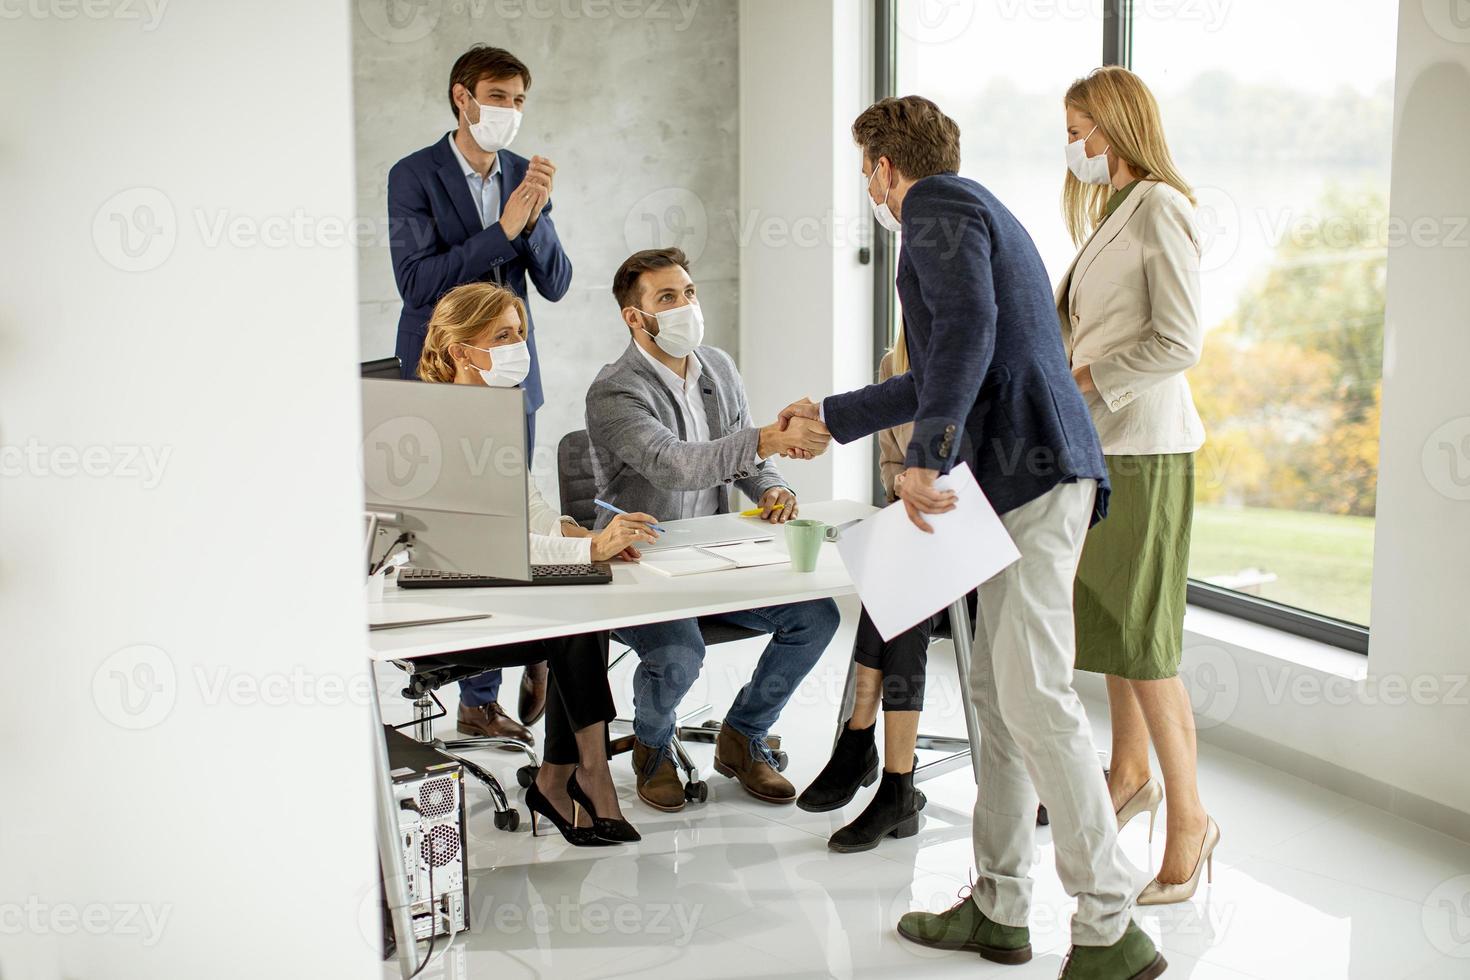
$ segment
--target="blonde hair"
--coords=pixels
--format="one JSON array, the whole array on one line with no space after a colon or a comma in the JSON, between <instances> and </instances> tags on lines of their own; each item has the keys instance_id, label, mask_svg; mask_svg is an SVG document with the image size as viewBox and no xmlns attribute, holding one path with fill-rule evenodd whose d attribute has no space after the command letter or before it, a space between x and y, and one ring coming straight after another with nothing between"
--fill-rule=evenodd
<instances>
[{"instance_id":1,"label":"blonde hair","mask_svg":"<svg viewBox=\"0 0 1470 980\"><path fill-rule=\"evenodd\" d=\"M1075 81L1066 92L1064 105L1088 115L1108 141L1112 152L1122 159L1140 178L1160 181L1176 189L1193 204L1197 203L1190 187L1176 169L1166 142L1157 102L1140 77L1122 66L1104 66ZM1066 174L1062 198L1062 207L1068 230L1075 244L1080 245L1101 222L1107 201L1114 190L1111 186L1088 184L1079 181L1069 170Z\"/></svg>"},{"instance_id":2,"label":"blonde hair","mask_svg":"<svg viewBox=\"0 0 1470 980\"><path fill-rule=\"evenodd\" d=\"M495 284L478 282L458 286L446 293L437 303L430 317L417 371L418 378L428 382L453 382L457 367L448 350L454 344L470 345L475 338L512 306L516 309L522 328L528 324L524 303L513 292Z\"/></svg>"},{"instance_id":3,"label":"blonde hair","mask_svg":"<svg viewBox=\"0 0 1470 980\"><path fill-rule=\"evenodd\" d=\"M890 349L892 372L894 376L906 373L911 369L906 344L904 319L900 317L899 323L892 348Z\"/></svg>"}]
</instances>

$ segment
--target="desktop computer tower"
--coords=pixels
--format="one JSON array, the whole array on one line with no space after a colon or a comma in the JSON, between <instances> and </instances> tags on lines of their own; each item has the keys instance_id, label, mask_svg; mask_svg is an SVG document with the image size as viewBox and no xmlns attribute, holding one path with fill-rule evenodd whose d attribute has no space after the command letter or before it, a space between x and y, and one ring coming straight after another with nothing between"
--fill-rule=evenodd
<instances>
[{"instance_id":1,"label":"desktop computer tower","mask_svg":"<svg viewBox=\"0 0 1470 980\"><path fill-rule=\"evenodd\" d=\"M450 921L456 934L467 932L469 925L469 891L465 853L465 803L463 766L460 762L391 728L385 728L395 809L398 820L398 839L405 866L415 941L450 933ZM384 902L385 944L391 948L394 938Z\"/></svg>"}]
</instances>

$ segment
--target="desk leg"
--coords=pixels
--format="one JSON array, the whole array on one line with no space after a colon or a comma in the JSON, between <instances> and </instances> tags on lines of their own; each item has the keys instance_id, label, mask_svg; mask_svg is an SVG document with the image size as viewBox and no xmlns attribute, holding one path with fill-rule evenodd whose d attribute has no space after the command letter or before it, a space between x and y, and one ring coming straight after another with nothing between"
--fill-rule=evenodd
<instances>
[{"instance_id":1,"label":"desk leg","mask_svg":"<svg viewBox=\"0 0 1470 980\"><path fill-rule=\"evenodd\" d=\"M967 598L963 596L949 607L949 617L959 681L962 687L962 704L969 741L969 754L977 789L980 784L980 733L974 705L969 695L970 672L973 649L973 626L970 621Z\"/></svg>"},{"instance_id":2,"label":"desk leg","mask_svg":"<svg viewBox=\"0 0 1470 980\"><path fill-rule=\"evenodd\" d=\"M386 894L386 899L394 930L401 975L406 978L412 975L419 967L418 950L414 935L407 884L407 874L398 837L397 812L392 791L386 742L373 662L369 661L369 674L373 684L371 704L375 766L374 767L378 847Z\"/></svg>"}]
</instances>

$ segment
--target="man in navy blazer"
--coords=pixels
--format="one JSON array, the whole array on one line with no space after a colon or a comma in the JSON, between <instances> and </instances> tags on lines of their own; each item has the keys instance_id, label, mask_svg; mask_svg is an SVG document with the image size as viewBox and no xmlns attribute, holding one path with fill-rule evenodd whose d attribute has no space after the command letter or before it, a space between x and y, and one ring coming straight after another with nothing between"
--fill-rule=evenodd
<instances>
[{"instance_id":1,"label":"man in navy blazer","mask_svg":"<svg viewBox=\"0 0 1470 980\"><path fill-rule=\"evenodd\" d=\"M508 50L480 45L464 53L450 71L448 98L459 125L441 140L400 160L390 171L388 181L390 244L395 278L403 303L395 345L404 378L415 378L429 319L438 299L455 286L489 280L510 289L526 303L530 369L523 383L528 454L535 447L535 413L544 402L535 336L527 294L527 278L550 303L562 299L570 285L572 270L549 214L555 167L546 157L525 158L507 150L520 125L522 109L531 80L529 69ZM457 727L462 733L534 741L529 729L511 720L498 703L501 674L497 669L462 682ZM527 667L523 675L518 713L525 726L534 723L546 709L547 675L544 663Z\"/></svg>"},{"instance_id":2,"label":"man in navy blazer","mask_svg":"<svg viewBox=\"0 0 1470 980\"><path fill-rule=\"evenodd\" d=\"M489 280L510 289L526 302L528 279L546 301L559 302L570 286L572 269L550 216L554 165L544 157L524 158L504 148L515 135L530 78L529 69L503 49L478 46L459 58L451 72L449 99L459 125L443 139L400 160L389 172L387 193L391 251L396 282L403 304L395 345L405 379L415 377L429 318L438 299L456 285ZM529 448L534 445L534 414L544 402L533 323L527 322L531 367L524 384Z\"/></svg>"},{"instance_id":3,"label":"man in navy blazer","mask_svg":"<svg viewBox=\"0 0 1470 980\"><path fill-rule=\"evenodd\" d=\"M1092 420L1067 364L1048 276L1029 234L999 200L977 182L959 176L959 127L926 98L885 99L861 113L852 128L877 221L903 235L896 280L911 371L863 389L789 407L782 416L817 417L841 444L906 422L915 426L896 489L915 525L933 532L924 515L954 510L954 493L936 488L935 480L962 461L968 464L1016 544L1022 557L979 588L980 621L969 685L982 728L980 783L973 827L978 878L969 899L942 913L908 913L898 923L901 936L924 945L971 949L992 960L1015 963L1029 959L1030 876L1038 795L1050 814L1059 877L1078 903L1072 926L1073 949L1064 977L1155 977L1164 964L1146 935L1132 921L1133 875L1118 846L1115 814L1080 700L1071 685L1074 654L1072 586L1086 531L1107 509L1106 467Z\"/></svg>"}]
</instances>

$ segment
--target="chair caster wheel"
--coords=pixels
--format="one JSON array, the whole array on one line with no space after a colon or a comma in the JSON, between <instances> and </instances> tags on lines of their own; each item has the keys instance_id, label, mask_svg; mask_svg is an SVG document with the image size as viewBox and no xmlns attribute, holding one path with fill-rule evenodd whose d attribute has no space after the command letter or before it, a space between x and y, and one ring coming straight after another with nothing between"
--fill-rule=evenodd
<instances>
[{"instance_id":1,"label":"chair caster wheel","mask_svg":"<svg viewBox=\"0 0 1470 980\"><path fill-rule=\"evenodd\" d=\"M505 811L496 811L493 819L494 825L499 831L514 832L519 828L519 811L515 809L510 809Z\"/></svg>"},{"instance_id":2,"label":"chair caster wheel","mask_svg":"<svg viewBox=\"0 0 1470 980\"><path fill-rule=\"evenodd\" d=\"M778 772L782 772L786 770L789 762L789 756L783 751L776 751L772 753L775 761L775 767Z\"/></svg>"},{"instance_id":3,"label":"chair caster wheel","mask_svg":"<svg viewBox=\"0 0 1470 980\"><path fill-rule=\"evenodd\" d=\"M534 783L539 767L533 766L528 764L517 769L516 776L518 784L523 788L528 788Z\"/></svg>"},{"instance_id":4,"label":"chair caster wheel","mask_svg":"<svg viewBox=\"0 0 1470 980\"><path fill-rule=\"evenodd\" d=\"M1037 812L1037 826L1049 826L1049 814L1045 805L1039 805Z\"/></svg>"},{"instance_id":5,"label":"chair caster wheel","mask_svg":"<svg viewBox=\"0 0 1470 980\"><path fill-rule=\"evenodd\" d=\"M708 787L705 781L697 780L686 784L684 793L687 801L703 803L707 801L708 795Z\"/></svg>"}]
</instances>

